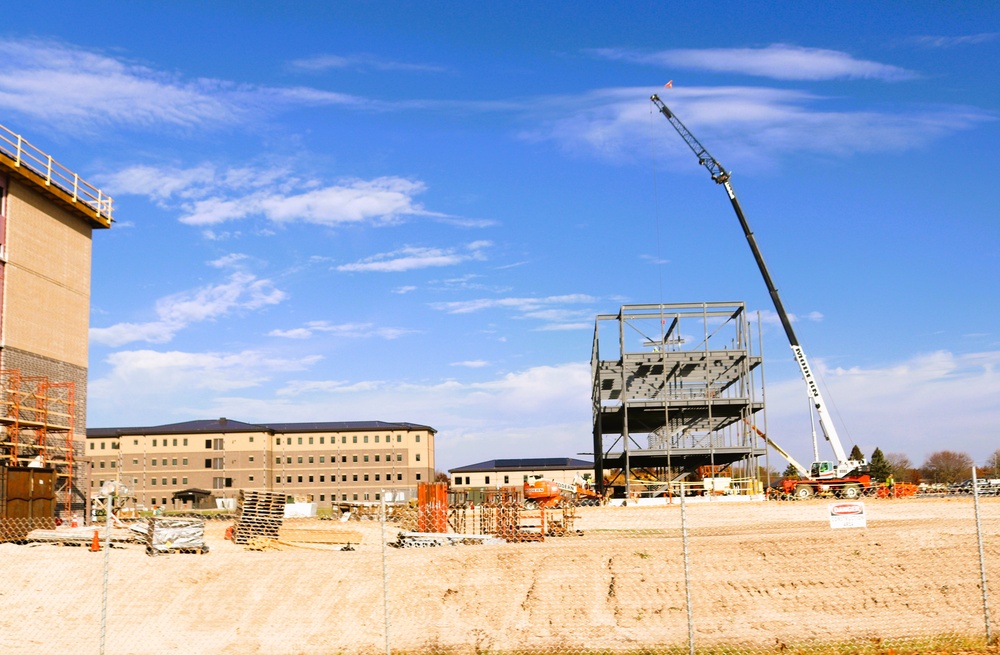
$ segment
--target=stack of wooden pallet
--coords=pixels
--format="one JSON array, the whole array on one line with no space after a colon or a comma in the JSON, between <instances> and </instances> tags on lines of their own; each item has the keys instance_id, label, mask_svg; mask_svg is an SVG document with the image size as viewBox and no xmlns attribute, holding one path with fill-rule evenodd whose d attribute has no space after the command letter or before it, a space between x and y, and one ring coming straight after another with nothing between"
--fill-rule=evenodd
<instances>
[{"instance_id":1,"label":"stack of wooden pallet","mask_svg":"<svg viewBox=\"0 0 1000 655\"><path fill-rule=\"evenodd\" d=\"M247 543L251 538L260 537L276 540L283 521L286 496L282 493L241 490L238 498L237 509L237 516L233 534L234 543L242 545Z\"/></svg>"}]
</instances>

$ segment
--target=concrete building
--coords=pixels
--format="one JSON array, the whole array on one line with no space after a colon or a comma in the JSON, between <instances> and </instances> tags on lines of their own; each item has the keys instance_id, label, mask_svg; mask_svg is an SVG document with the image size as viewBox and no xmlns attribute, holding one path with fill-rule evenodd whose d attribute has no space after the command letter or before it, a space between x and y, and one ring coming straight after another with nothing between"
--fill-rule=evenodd
<instances>
[{"instance_id":1,"label":"concrete building","mask_svg":"<svg viewBox=\"0 0 1000 655\"><path fill-rule=\"evenodd\" d=\"M87 500L85 467L73 467L76 456L82 455L82 436L85 432L92 231L111 227L113 200L13 132L0 125L0 429L0 466L27 466L52 469L58 479L58 513L68 513L67 504L81 509Z\"/></svg>"},{"instance_id":2,"label":"concrete building","mask_svg":"<svg viewBox=\"0 0 1000 655\"><path fill-rule=\"evenodd\" d=\"M486 461L449 470L452 491L479 491L512 486L522 486L528 479L537 475L570 485L576 478L593 477L594 466L592 462L571 458L529 458L527 459L497 459Z\"/></svg>"},{"instance_id":3,"label":"concrete building","mask_svg":"<svg viewBox=\"0 0 1000 655\"><path fill-rule=\"evenodd\" d=\"M96 492L104 481L119 480L131 490L140 506L173 508L216 507L215 499L236 498L240 489L282 492L303 502L316 502L321 508L344 502L374 503L383 499L403 500L415 497L417 484L434 480L434 438L437 430L423 425L374 421L252 424L222 418L148 427L94 428L87 430L87 455L92 463L92 492Z\"/></svg>"}]
</instances>

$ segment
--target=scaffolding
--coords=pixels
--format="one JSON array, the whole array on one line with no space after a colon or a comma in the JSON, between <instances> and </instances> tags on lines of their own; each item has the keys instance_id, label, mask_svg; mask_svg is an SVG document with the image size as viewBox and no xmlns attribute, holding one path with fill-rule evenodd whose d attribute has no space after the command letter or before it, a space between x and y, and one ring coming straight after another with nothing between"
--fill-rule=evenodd
<instances>
[{"instance_id":1,"label":"scaffolding","mask_svg":"<svg viewBox=\"0 0 1000 655\"><path fill-rule=\"evenodd\" d=\"M741 467L743 476L758 476L757 458L764 455L767 447L751 429L755 414L763 409L763 390L754 375L763 360L751 352L749 327L743 302L623 305L617 314L596 316L591 363L595 476L600 494L611 488L619 498L681 494L706 466L715 476Z\"/></svg>"},{"instance_id":2,"label":"scaffolding","mask_svg":"<svg viewBox=\"0 0 1000 655\"><path fill-rule=\"evenodd\" d=\"M0 466L15 467L50 468L56 471L56 498L63 500L64 511L68 513L72 507L74 463L75 386L73 382L51 382L48 377L23 375L19 369L0 370Z\"/></svg>"}]
</instances>

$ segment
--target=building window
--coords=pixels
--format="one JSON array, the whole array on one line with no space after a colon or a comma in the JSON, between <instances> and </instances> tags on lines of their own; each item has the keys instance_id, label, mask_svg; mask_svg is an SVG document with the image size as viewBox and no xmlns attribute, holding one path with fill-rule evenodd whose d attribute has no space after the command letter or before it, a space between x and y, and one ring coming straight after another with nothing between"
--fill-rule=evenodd
<instances>
[{"instance_id":1,"label":"building window","mask_svg":"<svg viewBox=\"0 0 1000 655\"><path fill-rule=\"evenodd\" d=\"M325 463L325 456L320 456L319 462L321 463Z\"/></svg>"},{"instance_id":2,"label":"building window","mask_svg":"<svg viewBox=\"0 0 1000 655\"><path fill-rule=\"evenodd\" d=\"M346 444L347 443L346 436L342 436L341 438L341 442L342 444ZM346 495L344 499L345 501L346 499Z\"/></svg>"},{"instance_id":3,"label":"building window","mask_svg":"<svg viewBox=\"0 0 1000 655\"><path fill-rule=\"evenodd\" d=\"M421 475L422 474L418 473L416 475L416 480L419 481L421 480ZM467 480L468 482L468 477Z\"/></svg>"},{"instance_id":4,"label":"building window","mask_svg":"<svg viewBox=\"0 0 1000 655\"><path fill-rule=\"evenodd\" d=\"M375 462L379 462L380 461L380 457L379 455L375 455Z\"/></svg>"},{"instance_id":5,"label":"building window","mask_svg":"<svg viewBox=\"0 0 1000 655\"><path fill-rule=\"evenodd\" d=\"M357 455L353 455L352 457L352 461L355 463L359 462L358 461L358 457Z\"/></svg>"},{"instance_id":6,"label":"building window","mask_svg":"<svg viewBox=\"0 0 1000 655\"><path fill-rule=\"evenodd\" d=\"M275 444L277 445L281 445L281 439L280 437L276 437L275 440Z\"/></svg>"},{"instance_id":7,"label":"building window","mask_svg":"<svg viewBox=\"0 0 1000 655\"><path fill-rule=\"evenodd\" d=\"M380 500L380 495L381 494L377 493L375 495L375 501Z\"/></svg>"},{"instance_id":8,"label":"building window","mask_svg":"<svg viewBox=\"0 0 1000 655\"><path fill-rule=\"evenodd\" d=\"M352 443L357 443L357 437L356 435L352 437Z\"/></svg>"},{"instance_id":9,"label":"building window","mask_svg":"<svg viewBox=\"0 0 1000 655\"><path fill-rule=\"evenodd\" d=\"M155 467L157 465L157 461L154 457L154 459L151 459L151 465Z\"/></svg>"},{"instance_id":10,"label":"building window","mask_svg":"<svg viewBox=\"0 0 1000 655\"><path fill-rule=\"evenodd\" d=\"M371 498L370 497L369 493L365 493L364 496L364 500L367 501Z\"/></svg>"},{"instance_id":11,"label":"building window","mask_svg":"<svg viewBox=\"0 0 1000 655\"><path fill-rule=\"evenodd\" d=\"M325 476L323 475L321 475L319 480L321 484L322 483L325 481Z\"/></svg>"},{"instance_id":12,"label":"building window","mask_svg":"<svg viewBox=\"0 0 1000 655\"><path fill-rule=\"evenodd\" d=\"M116 468L116 462L115 460L111 460L110 463L110 468Z\"/></svg>"},{"instance_id":13,"label":"building window","mask_svg":"<svg viewBox=\"0 0 1000 655\"><path fill-rule=\"evenodd\" d=\"M504 485L509 484L509 477L510 476L506 475L504 477Z\"/></svg>"},{"instance_id":14,"label":"building window","mask_svg":"<svg viewBox=\"0 0 1000 655\"><path fill-rule=\"evenodd\" d=\"M299 464L303 463L303 459L300 455L298 458L297 456L297 463L299 463Z\"/></svg>"},{"instance_id":15,"label":"building window","mask_svg":"<svg viewBox=\"0 0 1000 655\"><path fill-rule=\"evenodd\" d=\"M254 442L254 438L255 437L251 436L249 438L249 443L253 443Z\"/></svg>"},{"instance_id":16,"label":"building window","mask_svg":"<svg viewBox=\"0 0 1000 655\"><path fill-rule=\"evenodd\" d=\"M224 458L219 458L214 458L212 461L214 469L224 469Z\"/></svg>"},{"instance_id":17,"label":"building window","mask_svg":"<svg viewBox=\"0 0 1000 655\"><path fill-rule=\"evenodd\" d=\"M402 481L402 474L397 474L397 479L398 481Z\"/></svg>"},{"instance_id":18,"label":"building window","mask_svg":"<svg viewBox=\"0 0 1000 655\"><path fill-rule=\"evenodd\" d=\"M380 481L380 474L375 474L375 481Z\"/></svg>"},{"instance_id":19,"label":"building window","mask_svg":"<svg viewBox=\"0 0 1000 655\"><path fill-rule=\"evenodd\" d=\"M364 481L369 481L369 474L364 474Z\"/></svg>"},{"instance_id":20,"label":"building window","mask_svg":"<svg viewBox=\"0 0 1000 655\"><path fill-rule=\"evenodd\" d=\"M91 442L90 444L90 448L92 451L95 447L95 446L94 442Z\"/></svg>"},{"instance_id":21,"label":"building window","mask_svg":"<svg viewBox=\"0 0 1000 655\"><path fill-rule=\"evenodd\" d=\"M248 459L249 462L254 462L254 456L249 456Z\"/></svg>"},{"instance_id":22,"label":"building window","mask_svg":"<svg viewBox=\"0 0 1000 655\"><path fill-rule=\"evenodd\" d=\"M344 482L348 481L347 480L347 476L346 475L342 475L341 481Z\"/></svg>"},{"instance_id":23,"label":"building window","mask_svg":"<svg viewBox=\"0 0 1000 655\"><path fill-rule=\"evenodd\" d=\"M291 465L292 461L291 457L286 457L286 463Z\"/></svg>"},{"instance_id":24,"label":"building window","mask_svg":"<svg viewBox=\"0 0 1000 655\"><path fill-rule=\"evenodd\" d=\"M137 446L139 445L139 441L138 439L134 439L134 445Z\"/></svg>"},{"instance_id":25,"label":"building window","mask_svg":"<svg viewBox=\"0 0 1000 655\"><path fill-rule=\"evenodd\" d=\"M171 480L171 484L173 485L177 485L177 478L172 478Z\"/></svg>"},{"instance_id":26,"label":"building window","mask_svg":"<svg viewBox=\"0 0 1000 655\"><path fill-rule=\"evenodd\" d=\"M179 461L175 458L173 458L171 464L172 462L172 466L177 466L177 461Z\"/></svg>"},{"instance_id":27,"label":"building window","mask_svg":"<svg viewBox=\"0 0 1000 655\"><path fill-rule=\"evenodd\" d=\"M469 475L468 477L467 475L465 478L465 484L467 485L471 484ZM419 481L419 474L417 478Z\"/></svg>"},{"instance_id":28,"label":"building window","mask_svg":"<svg viewBox=\"0 0 1000 655\"><path fill-rule=\"evenodd\" d=\"M111 448L115 450L119 449L120 444L117 442L112 442L111 444Z\"/></svg>"},{"instance_id":29,"label":"building window","mask_svg":"<svg viewBox=\"0 0 1000 655\"><path fill-rule=\"evenodd\" d=\"M182 443L184 447L185 446L188 446L188 439L186 438L184 438Z\"/></svg>"},{"instance_id":30,"label":"building window","mask_svg":"<svg viewBox=\"0 0 1000 655\"><path fill-rule=\"evenodd\" d=\"M297 440L297 442L300 446L303 442L302 441L302 437L298 437Z\"/></svg>"},{"instance_id":31,"label":"building window","mask_svg":"<svg viewBox=\"0 0 1000 655\"><path fill-rule=\"evenodd\" d=\"M290 476L286 476L286 481L287 483L291 483L292 481L292 477Z\"/></svg>"},{"instance_id":32,"label":"building window","mask_svg":"<svg viewBox=\"0 0 1000 655\"><path fill-rule=\"evenodd\" d=\"M101 460L99 464L99 468L105 468L105 461Z\"/></svg>"},{"instance_id":33,"label":"building window","mask_svg":"<svg viewBox=\"0 0 1000 655\"><path fill-rule=\"evenodd\" d=\"M175 437L173 440L172 438L172 445L176 447L178 445L178 441Z\"/></svg>"},{"instance_id":34,"label":"building window","mask_svg":"<svg viewBox=\"0 0 1000 655\"><path fill-rule=\"evenodd\" d=\"M188 483L188 478L186 477L182 477L182 483L183 485L187 485Z\"/></svg>"},{"instance_id":35,"label":"building window","mask_svg":"<svg viewBox=\"0 0 1000 655\"><path fill-rule=\"evenodd\" d=\"M369 461L369 457L368 455L364 455L364 462L368 462Z\"/></svg>"},{"instance_id":36,"label":"building window","mask_svg":"<svg viewBox=\"0 0 1000 655\"><path fill-rule=\"evenodd\" d=\"M213 477L213 489L223 489L225 485L225 478L221 477Z\"/></svg>"},{"instance_id":37,"label":"building window","mask_svg":"<svg viewBox=\"0 0 1000 655\"><path fill-rule=\"evenodd\" d=\"M248 478L249 482L253 482L254 481L254 477L253 475L249 475Z\"/></svg>"},{"instance_id":38,"label":"building window","mask_svg":"<svg viewBox=\"0 0 1000 655\"><path fill-rule=\"evenodd\" d=\"M320 502L326 501L325 500L325 496L324 494L320 494L319 498Z\"/></svg>"},{"instance_id":39,"label":"building window","mask_svg":"<svg viewBox=\"0 0 1000 655\"><path fill-rule=\"evenodd\" d=\"M220 438L215 438L217 439L213 439L213 450L224 450L224 439Z\"/></svg>"},{"instance_id":40,"label":"building window","mask_svg":"<svg viewBox=\"0 0 1000 655\"><path fill-rule=\"evenodd\" d=\"M167 459L165 458L161 460L162 467L163 466L167 466Z\"/></svg>"},{"instance_id":41,"label":"building window","mask_svg":"<svg viewBox=\"0 0 1000 655\"><path fill-rule=\"evenodd\" d=\"M313 437L309 437L308 440L308 442L311 446L314 442L314 438Z\"/></svg>"},{"instance_id":42,"label":"building window","mask_svg":"<svg viewBox=\"0 0 1000 655\"><path fill-rule=\"evenodd\" d=\"M368 443L368 435L364 435L363 439L364 443Z\"/></svg>"},{"instance_id":43,"label":"building window","mask_svg":"<svg viewBox=\"0 0 1000 655\"><path fill-rule=\"evenodd\" d=\"M309 456L308 459L308 463L312 464L313 462L314 464L314 458L313 456Z\"/></svg>"},{"instance_id":44,"label":"building window","mask_svg":"<svg viewBox=\"0 0 1000 655\"><path fill-rule=\"evenodd\" d=\"M314 476L310 475L308 478L309 483L313 483L314 481Z\"/></svg>"},{"instance_id":45,"label":"building window","mask_svg":"<svg viewBox=\"0 0 1000 655\"><path fill-rule=\"evenodd\" d=\"M353 480L351 481L357 482L358 480L358 475L356 474L353 475Z\"/></svg>"},{"instance_id":46,"label":"building window","mask_svg":"<svg viewBox=\"0 0 1000 655\"><path fill-rule=\"evenodd\" d=\"M182 460L182 464L183 466L187 466L188 464L188 460L187 458L183 458Z\"/></svg>"},{"instance_id":47,"label":"building window","mask_svg":"<svg viewBox=\"0 0 1000 655\"><path fill-rule=\"evenodd\" d=\"M207 449L211 449L212 447L212 439L206 439L205 442L205 448ZM155 446L155 442L154 440L154 444Z\"/></svg>"},{"instance_id":48,"label":"building window","mask_svg":"<svg viewBox=\"0 0 1000 655\"><path fill-rule=\"evenodd\" d=\"M133 460L133 465L138 465L138 460L139 459L135 458Z\"/></svg>"},{"instance_id":49,"label":"building window","mask_svg":"<svg viewBox=\"0 0 1000 655\"><path fill-rule=\"evenodd\" d=\"M205 468L212 468L212 460L211 458L207 458L203 461L205 461Z\"/></svg>"},{"instance_id":50,"label":"building window","mask_svg":"<svg viewBox=\"0 0 1000 655\"><path fill-rule=\"evenodd\" d=\"M374 438L374 442L377 443L379 443L379 437L377 434Z\"/></svg>"},{"instance_id":51,"label":"building window","mask_svg":"<svg viewBox=\"0 0 1000 655\"><path fill-rule=\"evenodd\" d=\"M418 453L416 455L416 461L421 461L421 455L422 454Z\"/></svg>"},{"instance_id":52,"label":"building window","mask_svg":"<svg viewBox=\"0 0 1000 655\"><path fill-rule=\"evenodd\" d=\"M418 434L416 435L415 436L415 441L416 443L420 443L420 435Z\"/></svg>"},{"instance_id":53,"label":"building window","mask_svg":"<svg viewBox=\"0 0 1000 655\"><path fill-rule=\"evenodd\" d=\"M355 493L353 495L353 500L356 501L358 500L358 495L359 494Z\"/></svg>"},{"instance_id":54,"label":"building window","mask_svg":"<svg viewBox=\"0 0 1000 655\"><path fill-rule=\"evenodd\" d=\"M486 475L488 476L485 476L485 484L490 484L490 476Z\"/></svg>"},{"instance_id":55,"label":"building window","mask_svg":"<svg viewBox=\"0 0 1000 655\"><path fill-rule=\"evenodd\" d=\"M151 478L151 482L152 486L156 486L157 482L156 478Z\"/></svg>"},{"instance_id":56,"label":"building window","mask_svg":"<svg viewBox=\"0 0 1000 655\"><path fill-rule=\"evenodd\" d=\"M279 484L281 483L281 478L280 476L276 476L275 482Z\"/></svg>"},{"instance_id":57,"label":"building window","mask_svg":"<svg viewBox=\"0 0 1000 655\"><path fill-rule=\"evenodd\" d=\"M156 447L158 444L158 442L155 438L152 442L152 447ZM103 442L102 444L102 449L103 447Z\"/></svg>"},{"instance_id":58,"label":"building window","mask_svg":"<svg viewBox=\"0 0 1000 655\"><path fill-rule=\"evenodd\" d=\"M165 486L167 485L167 478L162 478L162 485Z\"/></svg>"},{"instance_id":59,"label":"building window","mask_svg":"<svg viewBox=\"0 0 1000 655\"><path fill-rule=\"evenodd\" d=\"M299 475L298 477L297 475L297 481L298 483L302 483L303 481L303 476Z\"/></svg>"},{"instance_id":60,"label":"building window","mask_svg":"<svg viewBox=\"0 0 1000 655\"><path fill-rule=\"evenodd\" d=\"M321 435L319 442L322 446L325 442L325 437L322 437ZM322 500L322 495L321 498Z\"/></svg>"},{"instance_id":61,"label":"building window","mask_svg":"<svg viewBox=\"0 0 1000 655\"><path fill-rule=\"evenodd\" d=\"M396 461L397 461L401 462L403 458L402 459L402 454L397 454L396 457Z\"/></svg>"}]
</instances>

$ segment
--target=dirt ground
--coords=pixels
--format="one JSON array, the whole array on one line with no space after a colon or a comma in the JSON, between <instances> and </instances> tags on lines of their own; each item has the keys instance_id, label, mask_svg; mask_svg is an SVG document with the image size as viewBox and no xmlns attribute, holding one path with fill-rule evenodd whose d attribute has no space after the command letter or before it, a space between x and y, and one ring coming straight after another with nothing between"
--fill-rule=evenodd
<instances>
[{"instance_id":1,"label":"dirt ground","mask_svg":"<svg viewBox=\"0 0 1000 655\"><path fill-rule=\"evenodd\" d=\"M0 653L99 653L156 654L309 654L386 652L411 652L629 651L687 647L689 620L697 647L766 652L805 648L818 651L848 643L855 650L903 652L923 638L939 647L982 643L985 633L979 552L971 498L866 500L867 528L831 530L828 501L687 503L684 513L688 535L688 585L686 581L680 506L581 508L574 526L582 535L546 538L545 542L402 549L382 546L395 540L399 526L371 521L306 521L318 528L344 527L362 532L362 544L348 553L319 546L250 551L223 539L227 522L209 521L206 530L209 553L147 556L142 544L124 545L97 554L86 547L45 544L0 544ZM1000 498L980 502L988 577L1000 586ZM105 560L108 564L106 609L102 614Z\"/></svg>"}]
</instances>

